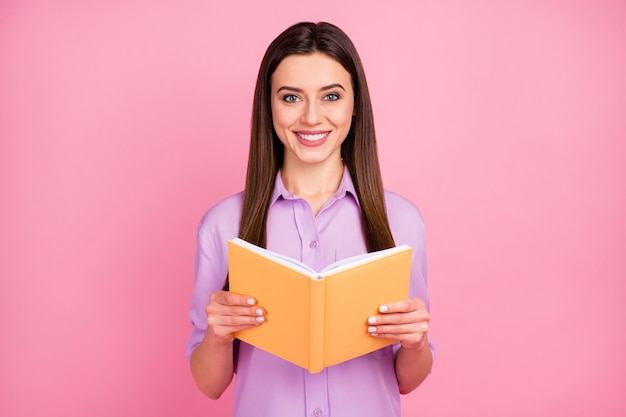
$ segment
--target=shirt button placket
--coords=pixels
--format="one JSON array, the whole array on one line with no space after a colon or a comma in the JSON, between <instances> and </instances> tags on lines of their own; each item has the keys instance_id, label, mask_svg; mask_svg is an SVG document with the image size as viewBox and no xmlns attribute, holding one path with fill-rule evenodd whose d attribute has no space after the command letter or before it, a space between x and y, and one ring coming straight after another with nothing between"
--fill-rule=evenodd
<instances>
[{"instance_id":1,"label":"shirt button placket","mask_svg":"<svg viewBox=\"0 0 626 417\"><path fill-rule=\"evenodd\" d=\"M320 408L316 408L313 412L313 416L316 417L321 417L323 414L322 410Z\"/></svg>"},{"instance_id":2,"label":"shirt button placket","mask_svg":"<svg viewBox=\"0 0 626 417\"><path fill-rule=\"evenodd\" d=\"M294 212L296 222L297 232L301 239L302 247L301 261L316 270L323 268L324 265L320 265L322 258L320 251L320 241L315 217L308 203L304 200L297 200Z\"/></svg>"}]
</instances>

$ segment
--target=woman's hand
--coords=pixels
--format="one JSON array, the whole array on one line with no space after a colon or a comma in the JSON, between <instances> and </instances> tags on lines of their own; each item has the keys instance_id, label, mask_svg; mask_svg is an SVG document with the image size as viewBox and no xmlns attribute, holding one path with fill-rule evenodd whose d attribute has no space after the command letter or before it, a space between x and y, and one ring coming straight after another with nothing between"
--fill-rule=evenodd
<instances>
[{"instance_id":1,"label":"woman's hand","mask_svg":"<svg viewBox=\"0 0 626 417\"><path fill-rule=\"evenodd\" d=\"M226 344L232 342L234 338L233 333L242 330L260 325L265 321L265 313L264 309L256 305L255 299L249 296L239 294L226 291L216 291L211 295L209 303L206 308L208 326L207 331L213 341Z\"/></svg>"},{"instance_id":2,"label":"woman's hand","mask_svg":"<svg viewBox=\"0 0 626 417\"><path fill-rule=\"evenodd\" d=\"M415 298L381 305L378 311L382 314L371 316L368 320L368 331L372 336L393 339L399 341L403 348L412 350L415 349L420 350L427 345L430 316L422 299Z\"/></svg>"},{"instance_id":3,"label":"woman's hand","mask_svg":"<svg viewBox=\"0 0 626 417\"><path fill-rule=\"evenodd\" d=\"M208 326L205 333L203 341L195 347L191 354L190 365L194 380L201 391L210 398L218 399L229 385L233 377L233 346L234 332L257 326L263 323L265 319L265 311L260 307L255 305L256 301L252 297L224 291L217 291L210 295L210 300L206 308Z\"/></svg>"}]
</instances>

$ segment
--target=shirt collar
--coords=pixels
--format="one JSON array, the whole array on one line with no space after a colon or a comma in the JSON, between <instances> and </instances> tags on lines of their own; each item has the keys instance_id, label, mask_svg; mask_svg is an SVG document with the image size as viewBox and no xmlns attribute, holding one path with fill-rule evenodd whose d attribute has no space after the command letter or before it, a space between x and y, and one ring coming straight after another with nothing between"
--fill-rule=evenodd
<instances>
[{"instance_id":1,"label":"shirt collar","mask_svg":"<svg viewBox=\"0 0 626 417\"><path fill-rule=\"evenodd\" d=\"M355 202L360 206L353 181L348 169L344 164L344 170L341 181L337 190L332 198L337 200L348 195L352 196ZM282 180L280 169L277 174L273 191L270 202L271 207L279 198L290 199L299 198L288 191L287 191Z\"/></svg>"}]
</instances>

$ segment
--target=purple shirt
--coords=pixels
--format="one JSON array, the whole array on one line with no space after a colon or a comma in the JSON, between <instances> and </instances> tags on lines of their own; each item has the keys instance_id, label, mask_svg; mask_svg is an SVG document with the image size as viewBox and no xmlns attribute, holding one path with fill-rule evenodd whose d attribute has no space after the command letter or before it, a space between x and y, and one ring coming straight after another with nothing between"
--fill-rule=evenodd
<instances>
[{"instance_id":1,"label":"purple shirt","mask_svg":"<svg viewBox=\"0 0 626 417\"><path fill-rule=\"evenodd\" d=\"M235 393L234 417L326 417L330 416L389 417L400 416L400 399L394 368L394 355L400 344L390 346L325 369L320 374L312 374L300 367L245 343L241 342L238 358ZM278 174L267 219L267 245L268 249L293 257L318 270L339 259L367 252L360 224L360 211L353 183L346 168L341 183L337 191L325 204L316 216L305 199L289 194ZM227 241L237 236L242 207L243 195L239 193L224 200L213 207L204 215L198 229L196 259L196 278L190 313L193 328L186 349L187 357L202 340L207 326L205 309L211 293L222 288L227 272ZM396 245L406 244L414 248L409 298L420 297L428 306L426 245L424 224L419 212L413 204L396 194L386 191L385 196L389 221Z\"/></svg>"}]
</instances>

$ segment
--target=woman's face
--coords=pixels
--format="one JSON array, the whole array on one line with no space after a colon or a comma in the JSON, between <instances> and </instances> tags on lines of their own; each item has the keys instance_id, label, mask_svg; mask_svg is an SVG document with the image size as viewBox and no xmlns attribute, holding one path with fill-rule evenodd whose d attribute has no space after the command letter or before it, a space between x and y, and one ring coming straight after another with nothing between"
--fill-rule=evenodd
<instances>
[{"instance_id":1,"label":"woman's face","mask_svg":"<svg viewBox=\"0 0 626 417\"><path fill-rule=\"evenodd\" d=\"M341 157L341 145L350 130L354 107L354 94L350 75L337 61L322 52L303 55L290 55L281 61L271 78L271 105L274 128L285 149L285 159L282 164L304 163L309 164L318 164L329 161L339 161Z\"/></svg>"}]
</instances>

